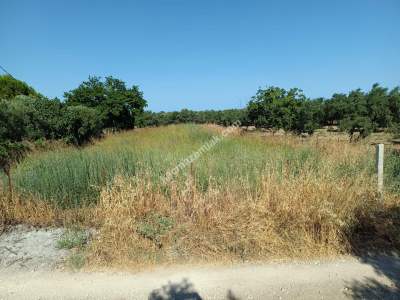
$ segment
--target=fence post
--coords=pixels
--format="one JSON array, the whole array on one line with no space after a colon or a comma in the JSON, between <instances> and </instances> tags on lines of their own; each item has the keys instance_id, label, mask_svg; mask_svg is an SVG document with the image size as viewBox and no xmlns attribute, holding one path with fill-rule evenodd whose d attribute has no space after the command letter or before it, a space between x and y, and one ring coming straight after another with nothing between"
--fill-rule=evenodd
<instances>
[{"instance_id":1,"label":"fence post","mask_svg":"<svg viewBox=\"0 0 400 300\"><path fill-rule=\"evenodd\" d=\"M378 191L381 195L383 192L383 187L384 183L383 181L384 161L384 144L377 144L376 147L376 159L377 179L377 185Z\"/></svg>"}]
</instances>

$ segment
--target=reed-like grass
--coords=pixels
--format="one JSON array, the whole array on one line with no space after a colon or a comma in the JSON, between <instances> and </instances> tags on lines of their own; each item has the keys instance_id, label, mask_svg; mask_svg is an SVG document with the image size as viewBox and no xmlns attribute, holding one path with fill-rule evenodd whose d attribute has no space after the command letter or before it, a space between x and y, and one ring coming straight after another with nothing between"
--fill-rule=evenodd
<instances>
[{"instance_id":1,"label":"reed-like grass","mask_svg":"<svg viewBox=\"0 0 400 300\"><path fill-rule=\"evenodd\" d=\"M156 182L165 172L166 168L170 167L204 140L209 137L210 133L197 130L192 126L177 127L159 130L150 130L144 129L137 132L128 132L109 137L103 141L83 149L65 148L49 152L32 154L12 172L17 191L23 195L32 195L38 198L52 202L61 207L75 207L91 203L95 203L98 199L100 189L113 180L116 173L129 177L145 172L151 175Z\"/></svg>"},{"instance_id":2,"label":"reed-like grass","mask_svg":"<svg viewBox=\"0 0 400 300\"><path fill-rule=\"evenodd\" d=\"M76 207L98 201L100 190L112 181L117 174L128 178L134 176L149 176L154 184L160 184L167 171L175 167L179 162L198 149L214 136L219 134L218 130L192 125L180 125L160 128L149 128L112 135L94 145L81 149L67 148L46 152L32 154L19 165L13 173L16 188L19 193L48 201L62 207ZM313 140L304 142L294 137L278 137L242 136L234 134L224 139L190 166L182 170L173 180L184 182L188 173L192 171L196 185L200 190L206 191L211 181L221 186L229 186L246 180L254 189L261 184L261 176L272 172L281 178L283 168L289 167L291 176L296 176L306 166L310 172L318 174L323 164L330 160L335 160L333 167L338 178L345 176L354 176L367 170L372 173L373 155L366 147L362 149L358 146L350 146L345 142L339 144L325 142L318 144Z\"/></svg>"}]
</instances>

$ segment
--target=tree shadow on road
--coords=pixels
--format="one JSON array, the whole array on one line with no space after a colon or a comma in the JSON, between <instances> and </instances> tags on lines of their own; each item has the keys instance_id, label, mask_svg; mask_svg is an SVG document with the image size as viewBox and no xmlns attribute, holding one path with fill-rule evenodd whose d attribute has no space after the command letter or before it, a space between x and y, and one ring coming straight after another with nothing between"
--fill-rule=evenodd
<instances>
[{"instance_id":1,"label":"tree shadow on road","mask_svg":"<svg viewBox=\"0 0 400 300\"><path fill-rule=\"evenodd\" d=\"M383 277L383 281L378 281L373 278L366 278L361 281L355 281L348 283L349 296L355 299L400 299L400 259L399 255L400 247L400 207L396 206L382 208L374 212L370 212L366 215L359 215L357 219L358 221L350 231L348 237L352 254L359 258L360 261L371 266L377 274Z\"/></svg>"},{"instance_id":2,"label":"tree shadow on road","mask_svg":"<svg viewBox=\"0 0 400 300\"><path fill-rule=\"evenodd\" d=\"M400 299L400 258L387 256L379 256L374 257L366 257L359 259L364 263L371 265L377 274L384 276L388 279L387 283L383 283L371 278L366 278L362 281L352 281L348 287L350 289L353 299Z\"/></svg>"},{"instance_id":3,"label":"tree shadow on road","mask_svg":"<svg viewBox=\"0 0 400 300\"><path fill-rule=\"evenodd\" d=\"M388 300L400 299L400 206L383 206L378 209L368 211L362 210L356 217L357 221L352 228L348 231L346 239L349 244L350 252L362 262L371 266L377 274L381 276L382 280L377 280L371 277L353 281L347 283L347 296L357 299L390 299ZM181 283L170 283L165 286L152 292L149 297L150 300L201 300L202 298L186 278ZM233 294L231 290L227 291L226 299L231 300L240 300Z\"/></svg>"},{"instance_id":4,"label":"tree shadow on road","mask_svg":"<svg viewBox=\"0 0 400 300\"><path fill-rule=\"evenodd\" d=\"M200 295L194 288L193 284L187 279L183 279L181 282L175 283L170 282L166 285L162 287L151 292L148 299L151 300L201 300L203 299ZM228 290L226 298L228 300L241 300L230 290Z\"/></svg>"},{"instance_id":5,"label":"tree shadow on road","mask_svg":"<svg viewBox=\"0 0 400 300\"><path fill-rule=\"evenodd\" d=\"M176 283L171 282L164 286L151 292L149 296L149 300L203 300L198 293L194 288L192 283L190 283L187 279L183 279L182 282Z\"/></svg>"}]
</instances>

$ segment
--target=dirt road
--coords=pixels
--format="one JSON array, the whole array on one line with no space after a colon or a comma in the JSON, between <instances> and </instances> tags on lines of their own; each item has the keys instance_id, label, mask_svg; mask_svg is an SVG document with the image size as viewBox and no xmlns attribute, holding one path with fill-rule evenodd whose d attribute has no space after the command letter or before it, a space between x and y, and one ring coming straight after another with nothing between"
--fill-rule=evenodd
<instances>
[{"instance_id":1,"label":"dirt road","mask_svg":"<svg viewBox=\"0 0 400 300\"><path fill-rule=\"evenodd\" d=\"M45 271L39 272L12 272L4 270L0 272L0 299L157 299L289 299L400 299L400 259L393 257L381 257L364 259L346 258L338 260L321 262L317 261L308 262L275 263L260 265L252 264L218 267L185 267L161 269L133 274L123 273L82 273L54 272Z\"/></svg>"}]
</instances>

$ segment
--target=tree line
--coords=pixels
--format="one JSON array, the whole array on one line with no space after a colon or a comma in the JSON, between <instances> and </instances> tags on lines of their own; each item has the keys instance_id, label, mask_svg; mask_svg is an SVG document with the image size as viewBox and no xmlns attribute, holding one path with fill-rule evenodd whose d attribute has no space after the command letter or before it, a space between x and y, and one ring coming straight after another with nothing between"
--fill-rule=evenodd
<instances>
[{"instance_id":1,"label":"tree line","mask_svg":"<svg viewBox=\"0 0 400 300\"><path fill-rule=\"evenodd\" d=\"M183 123L193 123L200 124L211 123L225 126L229 126L239 120L241 123L246 117L246 110L244 109L209 110L201 111L196 111L185 109L180 110L182 111L162 112L158 112L146 111L138 117L136 125L139 127L163 126L167 125Z\"/></svg>"},{"instance_id":2,"label":"tree line","mask_svg":"<svg viewBox=\"0 0 400 300\"><path fill-rule=\"evenodd\" d=\"M348 132L352 138L357 131L362 139L372 132L388 129L398 133L400 128L400 88L396 87L390 90L375 83L369 91L365 92L360 89L353 90L348 93L335 93L330 99L321 98L313 99L307 98L301 90L296 88L286 90L282 88L274 87L260 88L252 98L244 109L194 111L186 109L172 112L156 112L146 111L137 118L137 126L143 127L150 126L159 126L182 123L213 123L225 126L229 126L238 121L245 126L255 126L259 128L268 128L274 130L282 129L296 133L306 133L311 134L318 128L325 126L337 126L339 130Z\"/></svg>"}]
</instances>

